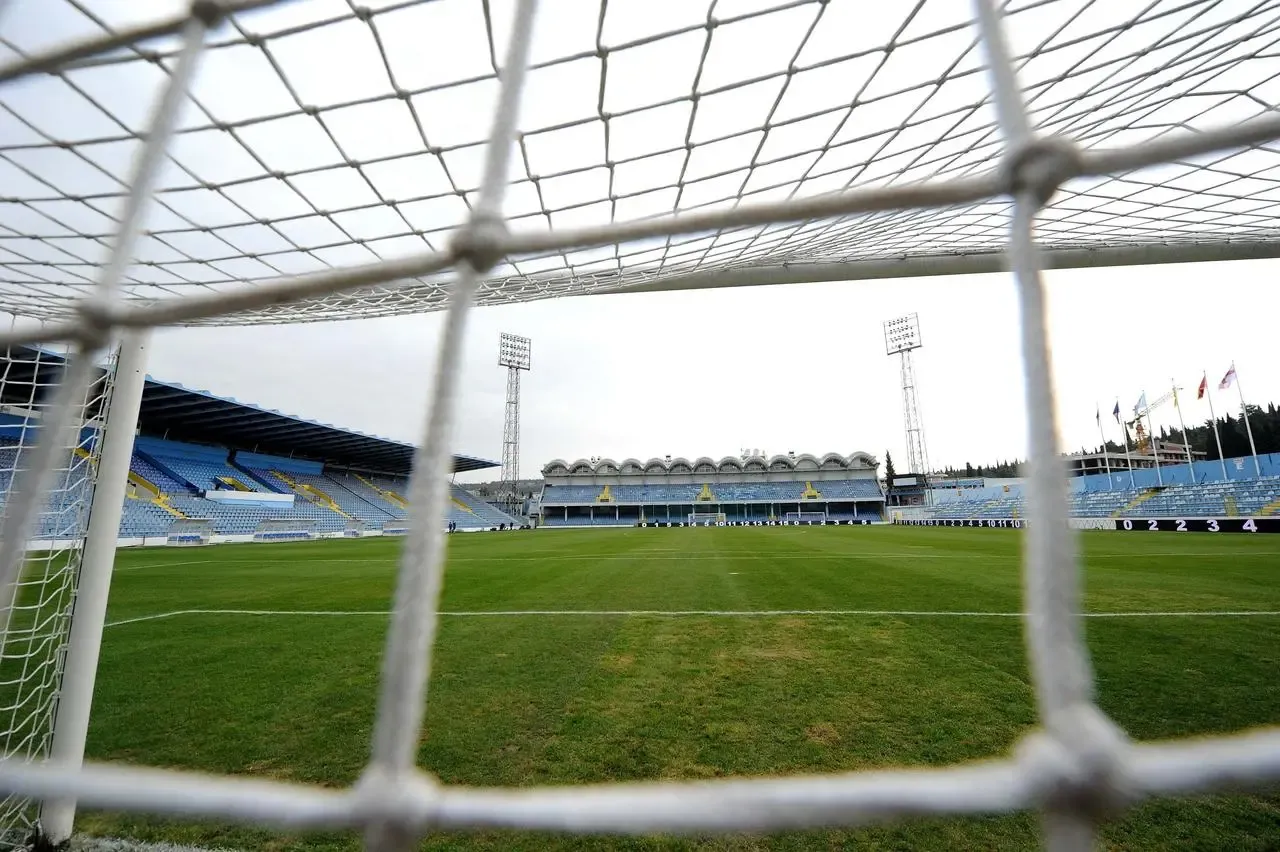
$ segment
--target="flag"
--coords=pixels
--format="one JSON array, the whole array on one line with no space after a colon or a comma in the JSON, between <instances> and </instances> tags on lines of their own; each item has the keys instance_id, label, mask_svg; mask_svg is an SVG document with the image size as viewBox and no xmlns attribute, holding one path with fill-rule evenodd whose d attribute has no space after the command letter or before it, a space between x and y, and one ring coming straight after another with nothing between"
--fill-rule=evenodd
<instances>
[{"instance_id":1,"label":"flag","mask_svg":"<svg viewBox=\"0 0 1280 852\"><path fill-rule=\"evenodd\" d=\"M1138 400L1135 404L1133 409L1135 416L1141 416L1142 411L1147 408L1147 400L1144 391Z\"/></svg>"},{"instance_id":2,"label":"flag","mask_svg":"<svg viewBox=\"0 0 1280 852\"><path fill-rule=\"evenodd\" d=\"M1172 401L1176 408L1180 410L1180 406L1177 393L1177 389L1175 385L1172 390Z\"/></svg>"},{"instance_id":3,"label":"flag","mask_svg":"<svg viewBox=\"0 0 1280 852\"><path fill-rule=\"evenodd\" d=\"M1228 389L1236 379L1236 371L1235 371L1234 362L1219 384L1219 389L1224 390Z\"/></svg>"},{"instance_id":4,"label":"flag","mask_svg":"<svg viewBox=\"0 0 1280 852\"><path fill-rule=\"evenodd\" d=\"M1207 373L1202 375L1202 380L1198 388L1196 400L1203 399L1208 390L1207 377Z\"/></svg>"},{"instance_id":5,"label":"flag","mask_svg":"<svg viewBox=\"0 0 1280 852\"><path fill-rule=\"evenodd\" d=\"M1117 399L1113 412L1113 416L1116 420L1119 425L1120 421L1120 407Z\"/></svg>"},{"instance_id":6,"label":"flag","mask_svg":"<svg viewBox=\"0 0 1280 852\"><path fill-rule=\"evenodd\" d=\"M1100 408L1096 406L1096 412L1095 419L1097 424L1101 429Z\"/></svg>"}]
</instances>

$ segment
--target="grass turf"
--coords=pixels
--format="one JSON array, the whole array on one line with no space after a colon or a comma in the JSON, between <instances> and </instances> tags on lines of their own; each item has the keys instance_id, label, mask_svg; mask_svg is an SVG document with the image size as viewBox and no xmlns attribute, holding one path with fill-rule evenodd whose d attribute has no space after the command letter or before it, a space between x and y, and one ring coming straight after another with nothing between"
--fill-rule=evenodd
<instances>
[{"instance_id":1,"label":"grass turf","mask_svg":"<svg viewBox=\"0 0 1280 852\"><path fill-rule=\"evenodd\" d=\"M522 785L833 771L901 765L937 765L1004 754L1034 723L1033 701L1017 618L873 615L665 616L607 615L509 615L443 619L419 763L454 785ZM443 609L448 612L548 610L814 610L1015 611L1020 609L1018 531L856 527L560 531L452 537ZM187 614L108 627L89 742L89 757L337 785L351 784L367 758L386 619L383 615L319 616ZM1092 618L1087 625L1102 707L1134 737L1146 739L1231 731L1280 721L1280 617ZM121 552L108 621L203 609L384 611L388 609L398 542L370 540ZM1092 611L1280 610L1279 540L1265 537L1094 534L1082 537L1087 565L1087 608ZM934 821L865 829L717 839L579 838L508 832L434 835L424 843L430 849L573 849L1032 848L1039 842L1034 815ZM1217 796L1144 805L1104 829L1106 846L1125 849L1280 849L1280 796ZM241 827L85 811L77 829L94 834L217 846L320 850L357 848L359 839L347 834L278 835Z\"/></svg>"}]
</instances>

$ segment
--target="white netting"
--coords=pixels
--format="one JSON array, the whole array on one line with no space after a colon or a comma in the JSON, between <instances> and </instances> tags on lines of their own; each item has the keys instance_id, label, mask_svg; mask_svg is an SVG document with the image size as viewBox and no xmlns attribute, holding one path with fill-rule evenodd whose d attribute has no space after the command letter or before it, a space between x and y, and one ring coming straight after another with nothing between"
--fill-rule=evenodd
<instances>
[{"instance_id":1,"label":"white netting","mask_svg":"<svg viewBox=\"0 0 1280 852\"><path fill-rule=\"evenodd\" d=\"M74 428L58 441L51 488L33 522L24 545L13 549L14 555L26 560L0 653L0 754L8 760L48 757L63 654L67 639L82 541L96 472L96 453L101 424L97 418L105 404L108 384L101 375L73 403ZM0 351L0 512L7 516L13 508L6 498L18 473L28 468L48 412L49 397L57 385L62 363L60 356L25 347ZM26 796L8 794L0 802L0 847L27 840L34 825L35 812Z\"/></svg>"},{"instance_id":2,"label":"white netting","mask_svg":"<svg viewBox=\"0 0 1280 852\"><path fill-rule=\"evenodd\" d=\"M1000 268L1009 203L988 183L955 196L953 206L908 209L897 203L820 218L774 215L746 223L716 222L680 235L655 227L637 241L547 239L548 227L559 232L681 211L719 211L736 205L987 174L1002 148L976 33L964 2L677 2L655 9L649 0L561 0L548 11L539 33L502 209L513 229L531 237L487 273L477 301L495 303L612 289L869 277ZM510 34L510 2L377 2L362 7L312 0L239 13L214 30L123 287L127 298L152 299L217 292L279 277L399 259L396 282L341 296L324 284L306 302L253 304L253 311L229 318L221 302L186 319L235 323L419 311L443 307L449 278L424 276L450 265L450 235L475 212L499 57ZM1265 115L1280 96L1271 63L1280 20L1277 3L1176 0L1143 4L1050 0L1021 0L1006 12L1012 51L1034 125L1088 148L1130 146ZM54 72L11 82L0 96L0 299L25 315L58 316L96 279L113 236L151 98L176 61L177 40L123 40L123 48L46 65ZM1280 155L1269 146L1163 159L1160 169L1120 169L1071 181L1038 216L1037 237L1058 266L1277 254L1270 203L1280 184ZM0 24L0 59L12 65L67 38L95 39L150 16L135 3L11 0Z\"/></svg>"},{"instance_id":3,"label":"white netting","mask_svg":"<svg viewBox=\"0 0 1280 852\"><path fill-rule=\"evenodd\" d=\"M54 842L70 833L69 804L235 820L284 828L359 827L372 849L404 849L430 828L512 827L589 832L709 832L847 825L920 814L973 814L1039 808L1052 849L1089 849L1100 816L1147 796L1254 787L1280 780L1280 730L1195 742L1132 744L1097 710L1079 616L1079 577L1058 447L1040 271L1043 267L1280 255L1270 209L1277 182L1274 47L1280 3L1173 0L1142 5L1081 0L1024 0L998 12L981 0L976 23L960 3L676 3L662 11L646 0L554 4L534 43L534 0L379 3L376 9L336 3L239 2L226 23L212 1L131 32L138 5L32 0L2 6L0 177L0 307L58 323L0 336L0 343L70 339L78 352L45 417L67 423L92 376L85 356L105 349L114 330L170 323L308 319L447 307L385 654L371 762L350 791L108 765L80 767L79 751L61 748L63 701L53 762L0 761L0 791L48 799L42 825ZM961 767L796 778L512 790L442 788L416 767L441 582L452 420L465 318L471 305L631 287L682 287L987 270L1009 265L1018 280L1030 450L1024 580L1027 642L1041 726L1010 758ZM9 511L0 530L0 590L13 591L29 526L23 511ZM26 476L9 507L37 506L53 476ZM180 123L179 106L207 41L209 62L193 87L195 105ZM140 361L146 337L130 334L119 360ZM66 50L47 46L69 34L83 40ZM42 443L37 472L57 467Z\"/></svg>"},{"instance_id":4,"label":"white netting","mask_svg":"<svg viewBox=\"0 0 1280 852\"><path fill-rule=\"evenodd\" d=\"M720 512L693 512L688 515L687 520L689 523L697 525L713 525L725 523L727 519L726 513Z\"/></svg>"}]
</instances>

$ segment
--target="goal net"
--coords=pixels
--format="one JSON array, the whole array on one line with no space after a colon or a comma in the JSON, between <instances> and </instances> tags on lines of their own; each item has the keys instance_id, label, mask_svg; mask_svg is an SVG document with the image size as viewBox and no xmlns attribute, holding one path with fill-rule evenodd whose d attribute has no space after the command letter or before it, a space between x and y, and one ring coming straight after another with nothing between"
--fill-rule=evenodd
<instances>
[{"instance_id":1,"label":"goal net","mask_svg":"<svg viewBox=\"0 0 1280 852\"><path fill-rule=\"evenodd\" d=\"M118 372L102 450L101 505L122 500L128 447L139 399L119 393L127 377L146 373L146 330L164 325L269 323L445 311L431 394L410 488L406 535L374 726L374 768L348 796L314 786L80 764L101 623L114 541L76 553L94 476L91 463L73 477L63 430L41 428L9 483L0 542L0 586L8 600L3 661L20 684L0 779L15 832L27 824L26 796L45 796L40 842L56 846L70 839L74 805L317 830L340 826L364 832L374 850L400 848L432 827L626 833L764 831L1037 809L1052 849L1088 849L1100 818L1145 797L1256 788L1280 775L1280 730L1189 742L1131 744L1097 706L1080 613L1080 571L1060 457L1042 269L1280 256L1272 203L1280 184L1271 8L1212 1L877 3L770 0L748 4L553 3L413 2L365 5L229 0L162 17L136 5L43 0L2 9L0 164L6 169L0 216L0 310L21 317L3 346L70 344L82 365L118 343ZM594 789L446 790L415 772L445 554L450 438L470 309L564 295L1011 271L1019 306L1028 441L1024 629L1040 726L1014 755L958 768ZM94 397L92 370L73 366L59 386L26 401L45 404L40 422L74 423ZM23 571L29 540L60 542ZM62 642L75 578L79 630ZM46 506L58 509L49 529L34 521ZM50 746L49 722L56 695L60 721Z\"/></svg>"},{"instance_id":2,"label":"goal net","mask_svg":"<svg viewBox=\"0 0 1280 852\"><path fill-rule=\"evenodd\" d=\"M49 757L60 686L61 661L66 649L89 509L96 477L102 411L111 393L111 363L93 367L88 378L90 383L67 399L66 420L58 436L55 412L50 408L67 362L61 354L37 347L15 346L0 350L0 528L0 562L16 561L24 567L11 594L12 605L5 614L0 658L0 758L30 760ZM28 796L0 790L0 849L26 841L35 827L36 809ZM40 501L23 503L16 491L35 473L41 437L56 437L49 448L47 491Z\"/></svg>"},{"instance_id":3,"label":"goal net","mask_svg":"<svg viewBox=\"0 0 1280 852\"><path fill-rule=\"evenodd\" d=\"M211 544L214 533L214 522L209 519L199 519L187 518L175 520L170 526L166 535L166 544L170 546L199 546Z\"/></svg>"},{"instance_id":4,"label":"goal net","mask_svg":"<svg viewBox=\"0 0 1280 852\"><path fill-rule=\"evenodd\" d=\"M721 512L692 512L686 517L689 524L700 526L706 526L722 524L727 521L727 517L725 513Z\"/></svg>"},{"instance_id":5,"label":"goal net","mask_svg":"<svg viewBox=\"0 0 1280 852\"><path fill-rule=\"evenodd\" d=\"M284 519L269 519L259 522L253 533L253 541L260 542L304 541L317 537L317 523L315 519L307 518L286 518Z\"/></svg>"},{"instance_id":6,"label":"goal net","mask_svg":"<svg viewBox=\"0 0 1280 852\"><path fill-rule=\"evenodd\" d=\"M792 512L786 512L783 516L784 522L813 523L824 523L827 518L827 513L818 511L794 511Z\"/></svg>"},{"instance_id":7,"label":"goal net","mask_svg":"<svg viewBox=\"0 0 1280 852\"><path fill-rule=\"evenodd\" d=\"M343 533L344 537L351 538L358 538L363 537L368 529L368 524L361 520L352 518L347 521Z\"/></svg>"},{"instance_id":8,"label":"goal net","mask_svg":"<svg viewBox=\"0 0 1280 852\"><path fill-rule=\"evenodd\" d=\"M391 536L408 534L410 528L407 519L392 519L383 522L382 527L382 534Z\"/></svg>"}]
</instances>

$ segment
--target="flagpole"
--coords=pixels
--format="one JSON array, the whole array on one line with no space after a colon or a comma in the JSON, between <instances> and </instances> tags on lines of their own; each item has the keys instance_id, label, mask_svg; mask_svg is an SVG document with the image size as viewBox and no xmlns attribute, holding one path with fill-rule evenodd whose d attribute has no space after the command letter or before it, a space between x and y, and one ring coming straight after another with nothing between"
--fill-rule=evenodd
<instances>
[{"instance_id":1,"label":"flagpole","mask_svg":"<svg viewBox=\"0 0 1280 852\"><path fill-rule=\"evenodd\" d=\"M1243 396L1242 387L1238 377L1238 373L1235 373L1234 378L1239 395L1240 400L1242 417L1246 426L1246 430L1255 467L1255 472L1258 477L1261 477L1260 466L1252 433L1249 419ZM1232 362L1231 369L1235 372L1234 362Z\"/></svg>"},{"instance_id":2,"label":"flagpole","mask_svg":"<svg viewBox=\"0 0 1280 852\"><path fill-rule=\"evenodd\" d=\"M1136 489L1133 466L1128 438L1127 428L1118 415L1118 399L1116 404L1117 412L1115 415L1118 423L1122 429L1122 437L1131 486L1131 489Z\"/></svg>"},{"instance_id":3,"label":"flagpole","mask_svg":"<svg viewBox=\"0 0 1280 852\"><path fill-rule=\"evenodd\" d=\"M1180 406L1180 402L1177 393L1176 379L1171 379L1173 398L1174 404L1178 414L1180 426L1182 433L1189 471L1190 483L1195 485L1196 479L1193 458L1189 440Z\"/></svg>"},{"instance_id":4,"label":"flagpole","mask_svg":"<svg viewBox=\"0 0 1280 852\"><path fill-rule=\"evenodd\" d=\"M1099 430L1100 437L1102 441L1102 445L1101 449L1110 489L1114 490L1114 482L1109 462L1109 455L1107 449L1105 435L1101 425L1100 408L1096 402L1096 420Z\"/></svg>"},{"instance_id":5,"label":"flagpole","mask_svg":"<svg viewBox=\"0 0 1280 852\"><path fill-rule=\"evenodd\" d=\"M1205 391L1205 395L1209 405L1211 417L1211 422L1221 466L1223 481L1228 481L1228 476L1221 444L1219 430L1212 402L1211 394L1207 380L1207 369L1202 379L1202 383Z\"/></svg>"},{"instance_id":6,"label":"flagpole","mask_svg":"<svg viewBox=\"0 0 1280 852\"><path fill-rule=\"evenodd\" d=\"M1159 486L1163 487L1163 480L1159 457L1157 440L1153 429L1151 416L1151 405L1146 405L1147 430ZM1146 398L1145 388L1142 393L1142 398L1145 403ZM1139 414L1139 419L1141 418L1141 414Z\"/></svg>"}]
</instances>

